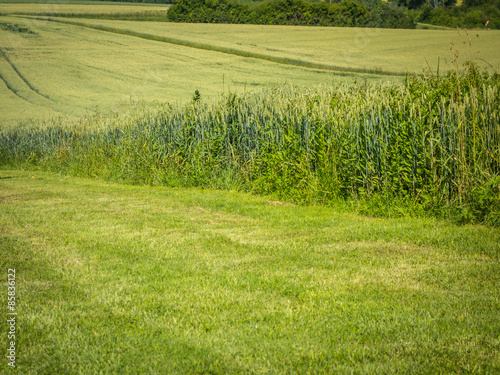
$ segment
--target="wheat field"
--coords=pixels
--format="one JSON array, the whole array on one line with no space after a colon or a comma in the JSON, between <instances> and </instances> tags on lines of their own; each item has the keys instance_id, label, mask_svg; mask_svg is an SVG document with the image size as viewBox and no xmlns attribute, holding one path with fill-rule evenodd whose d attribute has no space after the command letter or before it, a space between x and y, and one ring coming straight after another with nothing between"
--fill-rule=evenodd
<instances>
[{"instance_id":1,"label":"wheat field","mask_svg":"<svg viewBox=\"0 0 500 375\"><path fill-rule=\"evenodd\" d=\"M437 69L438 59L442 71L455 69L450 47L459 52L459 64L466 60L477 62L479 66L491 66L498 71L500 67L500 30L426 30L422 29L412 30L397 30L391 29L290 26L258 25L195 24L154 22L146 24L128 21L96 20L84 20L86 24L109 26L124 30L170 37L198 43L202 43L245 51L308 61L320 64L337 66L342 68L375 69L384 72L404 73L409 72L418 73L428 68L427 61L433 70Z\"/></svg>"},{"instance_id":2,"label":"wheat field","mask_svg":"<svg viewBox=\"0 0 500 375\"><path fill-rule=\"evenodd\" d=\"M60 115L71 118L75 118L98 112L119 111L138 101L182 101L191 99L197 89L203 98L214 97L224 92L241 92L290 83L308 86L356 79L361 80L359 76L278 64L272 62L164 43L64 24L13 17L0 17L0 25L23 25L34 33L18 33L0 28L0 46L2 53L0 60L0 98L2 105L0 120L3 128L31 118L41 120ZM381 79L375 75L372 79Z\"/></svg>"},{"instance_id":3,"label":"wheat field","mask_svg":"<svg viewBox=\"0 0 500 375\"><path fill-rule=\"evenodd\" d=\"M8 277L8 309L16 314L15 336L0 334L0 342L14 374L292 374L500 373L500 290L500 75L489 73L499 69L499 33L485 30L387 30L228 25L202 25L81 19L72 17L0 15L0 266ZM93 5L84 11L98 11L122 5Z\"/></svg>"},{"instance_id":4,"label":"wheat field","mask_svg":"<svg viewBox=\"0 0 500 375\"><path fill-rule=\"evenodd\" d=\"M170 102L190 100L198 89L203 99L214 98L227 92L241 93L290 84L309 87L368 81L400 81L406 72L421 73L424 69L443 72L461 66L466 58L489 70L498 70L500 66L500 31L476 30L405 30L244 25L202 24L184 24L53 17L42 19L43 14L58 13L78 14L83 13L129 12L133 9L147 11L166 7L129 5L41 4L0 4L0 14L12 14L0 18L0 128L4 129L34 120L43 123L50 118L62 116L71 119L113 111L123 112L138 102ZM22 12L42 15L37 18L13 14Z\"/></svg>"}]
</instances>

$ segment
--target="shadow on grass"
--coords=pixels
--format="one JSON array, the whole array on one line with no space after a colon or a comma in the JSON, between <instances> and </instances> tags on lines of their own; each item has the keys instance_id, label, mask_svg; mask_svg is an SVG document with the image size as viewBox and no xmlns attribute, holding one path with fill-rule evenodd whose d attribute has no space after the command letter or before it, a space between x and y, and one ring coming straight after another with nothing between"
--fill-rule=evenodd
<instances>
[{"instance_id":1,"label":"shadow on grass","mask_svg":"<svg viewBox=\"0 0 500 375\"><path fill-rule=\"evenodd\" d=\"M57 306L76 299L85 302L85 292L77 285L68 281L49 261L42 259L40 255L35 252L36 246L30 245L26 239L5 232L0 235L0 263L3 279L7 280L7 274L15 273L15 289L16 335L15 339L17 356L16 365L17 374L26 373L39 366L34 362L39 360L46 355L41 349L54 349L53 336L50 326L54 324L53 319L57 310ZM0 339L2 347L7 347L7 335L3 335ZM41 310L36 309L36 306L44 306ZM12 177L1 177L3 179Z\"/></svg>"}]
</instances>

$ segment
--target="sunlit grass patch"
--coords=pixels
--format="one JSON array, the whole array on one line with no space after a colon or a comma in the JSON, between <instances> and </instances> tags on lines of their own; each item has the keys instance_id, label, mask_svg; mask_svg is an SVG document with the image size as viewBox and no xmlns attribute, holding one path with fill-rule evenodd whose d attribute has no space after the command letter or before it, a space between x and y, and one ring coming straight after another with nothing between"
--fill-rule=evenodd
<instances>
[{"instance_id":1,"label":"sunlit grass patch","mask_svg":"<svg viewBox=\"0 0 500 375\"><path fill-rule=\"evenodd\" d=\"M500 368L497 314L500 309L497 280L500 231L478 226L457 226L432 219L372 219L323 207L269 206L269 199L237 193L192 189L172 189L118 185L41 173L4 170L0 172L2 239L0 246L2 267L15 267L19 275L19 326L22 330L22 355L18 359L18 373L57 372L200 373L209 370L218 373L278 373L303 372L370 373L377 371L388 373L456 372L474 367L478 373L492 373ZM15 190L17 199L9 200Z\"/></svg>"}]
</instances>

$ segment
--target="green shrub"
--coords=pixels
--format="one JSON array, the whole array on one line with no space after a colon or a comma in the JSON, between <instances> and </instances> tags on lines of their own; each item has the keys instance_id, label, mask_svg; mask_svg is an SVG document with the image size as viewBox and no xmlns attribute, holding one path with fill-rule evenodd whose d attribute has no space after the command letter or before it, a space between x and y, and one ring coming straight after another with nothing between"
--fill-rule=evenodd
<instances>
[{"instance_id":1,"label":"green shrub","mask_svg":"<svg viewBox=\"0 0 500 375\"><path fill-rule=\"evenodd\" d=\"M351 0L344 0L340 3L329 4L322 2L310 2L303 0L272 0L260 2L251 7L233 0L178 0L169 10L167 14L168 20L175 22L226 23L244 23L282 25L309 25L345 27L354 26L365 27L414 28L415 24L411 18L400 9L395 9L379 2L374 6L366 6L360 2Z\"/></svg>"},{"instance_id":2,"label":"green shrub","mask_svg":"<svg viewBox=\"0 0 500 375\"><path fill-rule=\"evenodd\" d=\"M486 27L496 29L500 29L500 1L496 0L491 2L475 1L464 1L461 6L445 7L432 8L430 5L424 5L419 11L418 21L435 25L464 28L482 28Z\"/></svg>"}]
</instances>

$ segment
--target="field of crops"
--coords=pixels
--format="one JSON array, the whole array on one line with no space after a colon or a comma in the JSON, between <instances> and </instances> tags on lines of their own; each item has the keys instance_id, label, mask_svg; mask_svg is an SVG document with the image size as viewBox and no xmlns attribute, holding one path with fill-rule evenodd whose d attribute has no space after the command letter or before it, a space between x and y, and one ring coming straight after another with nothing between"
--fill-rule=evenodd
<instances>
[{"instance_id":1,"label":"field of crops","mask_svg":"<svg viewBox=\"0 0 500 375\"><path fill-rule=\"evenodd\" d=\"M0 75L3 82L2 130L19 128L19 121L34 118L42 121L25 125L29 128L13 138L9 132L2 140L4 164L42 166L71 173L143 183L166 184L179 180L182 186L191 184L215 187L236 187L263 193L279 193L284 198L302 202L327 202L339 198L369 198L374 195L411 200L435 211L445 207L456 208L471 221L497 222L495 205L490 200L498 170L498 79L486 77L500 64L500 55L495 46L500 34L492 31L442 30L389 30L240 25L195 25L149 22L1 16ZM428 66L427 78L413 78L403 86L403 70L412 74ZM92 114L115 112L118 117L105 115L96 121ZM488 203L476 207L477 194L486 195L480 199ZM80 135L80 123L93 125ZM91 120L71 122L84 114ZM301 89L283 89L285 82ZM136 137L144 140L138 150ZM123 128L126 133L115 133L116 128ZM480 190L489 181L491 189ZM47 132L35 130L50 126ZM293 156L293 163L282 163ZM410 45L419 52L410 53ZM475 65L463 65L466 59ZM372 70L380 74L360 73Z\"/></svg>"},{"instance_id":2,"label":"field of crops","mask_svg":"<svg viewBox=\"0 0 500 375\"><path fill-rule=\"evenodd\" d=\"M385 86L365 84L307 90L293 87L243 95L229 94L217 101L205 101L196 96L186 105L163 105L139 107L136 113L127 116L90 118L71 127L56 123L46 130L29 129L13 131L0 135L0 163L21 168L42 168L70 174L144 184L179 186L202 186L254 191L302 203L331 203L337 199L372 199L379 196L382 206L388 207L396 199L436 213L458 212L459 220L500 224L500 200L497 195L500 168L499 77L483 75L471 64L465 74L450 73L444 77L409 77L403 85L394 84Z\"/></svg>"},{"instance_id":3,"label":"field of crops","mask_svg":"<svg viewBox=\"0 0 500 375\"><path fill-rule=\"evenodd\" d=\"M404 30L361 28L340 28L326 27L246 25L151 23L146 24L127 21L86 20L85 23L95 26L100 25L158 36L166 36L191 42L267 55L301 60L324 65L350 69L378 70L382 73L387 72L397 73L418 72L428 68L427 61L435 71L440 58L440 70L445 71L455 68L450 51L452 41L455 52L459 51L459 64L470 59L482 66L490 64L496 69L500 69L500 53L497 47L500 42L500 31L474 30L469 32L464 30Z\"/></svg>"},{"instance_id":4,"label":"field of crops","mask_svg":"<svg viewBox=\"0 0 500 375\"><path fill-rule=\"evenodd\" d=\"M190 99L198 89L204 98L214 97L225 91L241 92L282 84L286 82L304 85L313 85L336 82L345 78L326 71L308 69L211 51L146 40L134 37L57 23L19 19L15 17L1 17L0 23L21 25L33 31L33 34L0 30L0 46L4 55L0 60L0 75L4 81L0 83L0 96L3 106L0 117L2 128L16 125L18 121L33 117L44 120L53 115L62 114L67 117L74 118L98 112L119 111L137 101L181 101Z\"/></svg>"},{"instance_id":5,"label":"field of crops","mask_svg":"<svg viewBox=\"0 0 500 375\"><path fill-rule=\"evenodd\" d=\"M192 25L171 23L57 18L57 22L12 16L0 17L0 78L0 98L4 104L0 114L1 128L16 126L18 122L33 118L42 121L61 114L71 119L98 112L121 111L138 101L182 101L191 99L196 89L205 98L212 98L229 91L240 93L287 83L310 87L319 85L358 81L393 81L406 72L418 72L429 68L442 71L454 69L469 58L481 66L496 69L500 64L500 56L497 47L500 33L495 31L419 30L394 30L264 26L248 25ZM54 6L65 12L129 11L128 6L106 5L95 7L79 4L48 4L42 5L0 4L0 13L19 11L23 5L35 9ZM449 46L459 53L456 66ZM357 72L372 72L385 74L357 74Z\"/></svg>"},{"instance_id":6,"label":"field of crops","mask_svg":"<svg viewBox=\"0 0 500 375\"><path fill-rule=\"evenodd\" d=\"M4 107L1 113L2 128L32 117L43 120L54 114L74 118L87 114L119 110L138 100L153 101L173 101L190 99L195 90L199 90L204 98L214 97L225 91L241 92L288 83L310 86L362 78L356 75L349 77L322 70L309 69L203 49L181 46L65 24L12 17L0 17L0 24L0 47L4 53L0 61L0 75L3 79L0 94ZM10 25L20 25L33 33L14 31ZM147 31L152 24L143 24L143 31ZM213 31L214 40L220 33ZM225 25L231 30L232 25Z\"/></svg>"}]
</instances>

